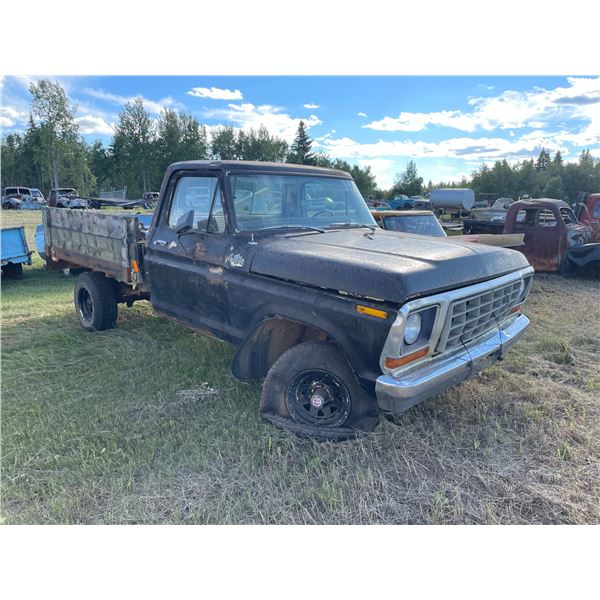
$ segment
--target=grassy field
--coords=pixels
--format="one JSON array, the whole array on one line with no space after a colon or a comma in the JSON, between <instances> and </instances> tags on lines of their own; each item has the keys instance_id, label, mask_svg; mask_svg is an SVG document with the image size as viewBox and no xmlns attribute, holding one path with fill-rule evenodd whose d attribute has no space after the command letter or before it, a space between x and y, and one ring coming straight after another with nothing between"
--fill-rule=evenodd
<instances>
[{"instance_id":1,"label":"grassy field","mask_svg":"<svg viewBox=\"0 0 600 600\"><path fill-rule=\"evenodd\" d=\"M5 523L599 523L600 519L600 414L600 308L598 280L567 281L554 276L537 276L526 311L533 323L526 337L506 358L483 374L390 420L384 420L376 432L351 442L335 444L298 439L267 424L257 417L260 385L247 385L230 378L228 367L234 349L155 315L147 302L120 309L117 329L90 334L78 326L72 303L73 279L56 272L45 272L37 255L33 267L26 267L23 281L2 281L1 520ZM31 247L39 212L1 212L3 227L25 222Z\"/></svg>"}]
</instances>

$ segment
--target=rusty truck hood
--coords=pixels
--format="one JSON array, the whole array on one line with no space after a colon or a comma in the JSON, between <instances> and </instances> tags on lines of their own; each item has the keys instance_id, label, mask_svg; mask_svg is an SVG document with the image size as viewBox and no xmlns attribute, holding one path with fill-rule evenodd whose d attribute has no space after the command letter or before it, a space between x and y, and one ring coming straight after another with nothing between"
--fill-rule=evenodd
<instances>
[{"instance_id":1,"label":"rusty truck hood","mask_svg":"<svg viewBox=\"0 0 600 600\"><path fill-rule=\"evenodd\" d=\"M403 304L407 299L463 286L503 275L528 265L524 256L516 251L462 241L378 230L372 234L363 228L322 233L276 236L262 240L257 244L250 268L251 272L352 294L357 296L375 298Z\"/></svg>"}]
</instances>

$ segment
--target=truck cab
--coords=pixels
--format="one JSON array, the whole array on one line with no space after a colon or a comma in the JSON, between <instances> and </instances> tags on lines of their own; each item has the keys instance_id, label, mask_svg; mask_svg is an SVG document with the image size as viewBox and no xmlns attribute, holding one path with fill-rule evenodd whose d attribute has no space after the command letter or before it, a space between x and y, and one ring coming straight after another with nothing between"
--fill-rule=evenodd
<instances>
[{"instance_id":1,"label":"truck cab","mask_svg":"<svg viewBox=\"0 0 600 600\"><path fill-rule=\"evenodd\" d=\"M524 233L524 242L520 249L536 271L554 272L559 271L565 273L576 266L581 267L599 259L600 244L591 244L593 233L592 227L580 223L569 205L561 200L544 198L514 202L508 209L503 233Z\"/></svg>"}]
</instances>

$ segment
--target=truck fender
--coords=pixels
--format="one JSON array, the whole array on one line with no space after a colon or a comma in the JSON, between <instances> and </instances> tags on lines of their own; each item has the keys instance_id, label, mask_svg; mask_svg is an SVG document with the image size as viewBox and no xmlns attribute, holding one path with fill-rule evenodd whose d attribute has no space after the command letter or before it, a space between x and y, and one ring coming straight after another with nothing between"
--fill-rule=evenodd
<instances>
[{"instance_id":1,"label":"truck fender","mask_svg":"<svg viewBox=\"0 0 600 600\"><path fill-rule=\"evenodd\" d=\"M231 363L231 373L236 379L247 380L264 378L270 368L285 351L298 344L309 341L330 341L343 351L337 342L324 330L297 321L274 315L263 319L254 326L239 347Z\"/></svg>"}]
</instances>

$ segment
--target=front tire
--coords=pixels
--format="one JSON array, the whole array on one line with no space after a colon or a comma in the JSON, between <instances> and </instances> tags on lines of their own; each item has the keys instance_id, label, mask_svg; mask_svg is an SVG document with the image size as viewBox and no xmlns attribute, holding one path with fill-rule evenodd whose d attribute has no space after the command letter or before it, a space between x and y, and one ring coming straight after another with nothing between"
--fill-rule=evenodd
<instances>
[{"instance_id":1,"label":"front tire","mask_svg":"<svg viewBox=\"0 0 600 600\"><path fill-rule=\"evenodd\" d=\"M116 325L118 310L115 291L112 281L101 273L93 272L84 272L77 279L74 291L74 300L77 316L82 327L88 331L100 331L112 328Z\"/></svg>"},{"instance_id":2,"label":"front tire","mask_svg":"<svg viewBox=\"0 0 600 600\"><path fill-rule=\"evenodd\" d=\"M321 342L306 342L293 347L286 351L269 370L262 389L260 412L265 419L278 426L298 434L325 440L339 440L355 437L358 431L372 431L378 423L378 408L375 398L371 396L361 387L345 357L333 344Z\"/></svg>"}]
</instances>

